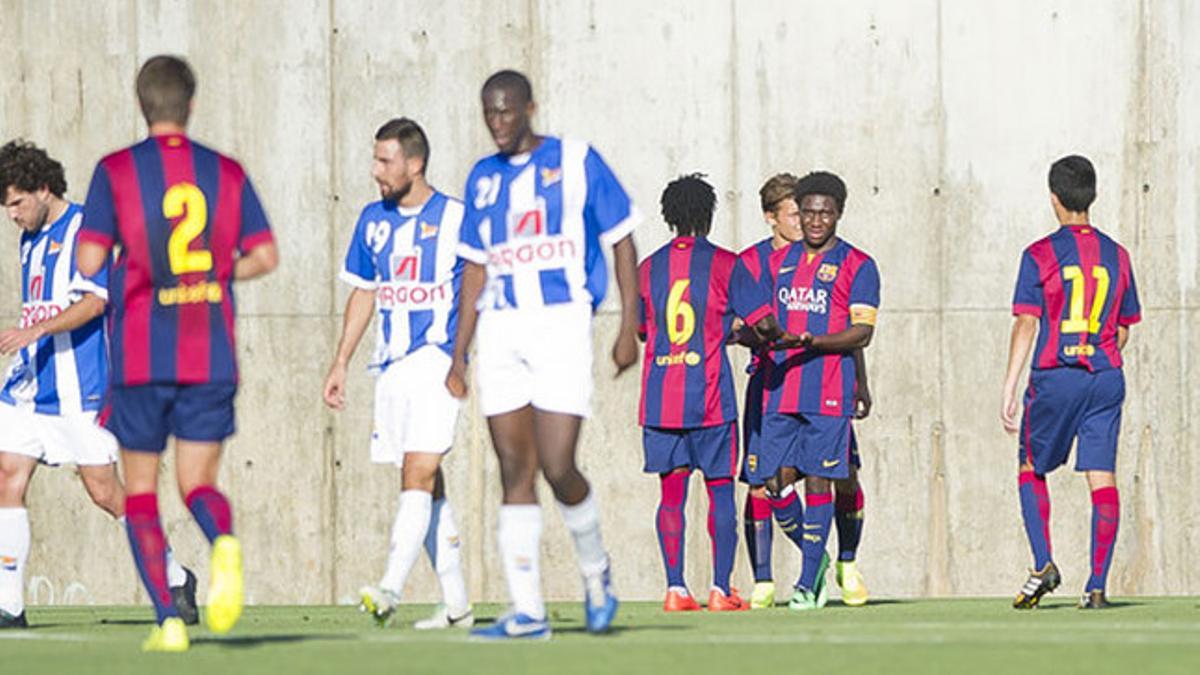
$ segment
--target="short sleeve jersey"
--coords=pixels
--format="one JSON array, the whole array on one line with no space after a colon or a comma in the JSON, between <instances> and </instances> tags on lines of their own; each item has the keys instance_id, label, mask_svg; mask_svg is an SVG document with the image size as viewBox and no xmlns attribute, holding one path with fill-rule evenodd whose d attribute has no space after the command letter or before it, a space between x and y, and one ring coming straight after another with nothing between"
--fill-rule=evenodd
<instances>
[{"instance_id":1,"label":"short sleeve jersey","mask_svg":"<svg viewBox=\"0 0 1200 675\"><path fill-rule=\"evenodd\" d=\"M383 369L424 346L435 346L448 354L452 353L457 322L457 300L463 264L455 254L464 209L461 202L436 191L423 205L408 210L391 201L375 201L363 209L347 252L341 278L352 286L376 292L377 319L376 323L377 345L369 367Z\"/></svg>"},{"instance_id":2,"label":"short sleeve jersey","mask_svg":"<svg viewBox=\"0 0 1200 675\"><path fill-rule=\"evenodd\" d=\"M874 259L840 238L831 249L821 254L808 254L803 243L799 242L773 252L770 258L776 316L784 330L795 336L807 332L815 336L836 334L856 325L874 325L880 301L880 277ZM854 398L857 382L856 364L852 353L828 353L808 348L773 352L764 363L765 411L771 413L794 413L849 417L854 415Z\"/></svg>"},{"instance_id":3,"label":"short sleeve jersey","mask_svg":"<svg viewBox=\"0 0 1200 675\"><path fill-rule=\"evenodd\" d=\"M1093 372L1122 367L1121 353L1117 346L1118 328L1130 326L1140 321L1141 309L1129 255L1121 245L1091 225L1063 226L1052 234L1031 244L1022 254L1013 302L1013 313L1031 315L1039 318L1039 331L1032 362L1033 369L1048 369L1062 367L1081 367Z\"/></svg>"},{"instance_id":4,"label":"short sleeve jersey","mask_svg":"<svg viewBox=\"0 0 1200 675\"><path fill-rule=\"evenodd\" d=\"M469 175L464 193L465 213L458 252L464 259L486 266L487 282L477 306L482 310L533 308L568 303L589 303L594 309L604 298L608 283L604 250L631 233L642 218L610 168L593 148L582 141L544 137L536 149L524 156L491 155L479 161Z\"/></svg>"},{"instance_id":5,"label":"short sleeve jersey","mask_svg":"<svg viewBox=\"0 0 1200 675\"><path fill-rule=\"evenodd\" d=\"M641 425L665 428L696 428L722 424L738 419L732 371L725 349L735 315L753 324L772 312L767 298L756 291L754 283L736 255L702 238L677 237L645 259L639 266L640 330L645 339L640 417Z\"/></svg>"},{"instance_id":6,"label":"short sleeve jersey","mask_svg":"<svg viewBox=\"0 0 1200 675\"><path fill-rule=\"evenodd\" d=\"M181 135L157 135L103 158L94 171L84 210L80 240L121 249L112 271L110 286L110 328L112 379L113 385L235 383L237 378L232 276L237 256L273 239L270 227L251 182L237 162Z\"/></svg>"}]
</instances>

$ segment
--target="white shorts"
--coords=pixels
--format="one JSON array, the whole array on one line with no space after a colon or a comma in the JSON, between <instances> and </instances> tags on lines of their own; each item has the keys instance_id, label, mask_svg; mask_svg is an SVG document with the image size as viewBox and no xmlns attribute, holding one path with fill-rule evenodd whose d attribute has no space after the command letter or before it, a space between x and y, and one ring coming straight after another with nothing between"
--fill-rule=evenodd
<instances>
[{"instance_id":1,"label":"white shorts","mask_svg":"<svg viewBox=\"0 0 1200 675\"><path fill-rule=\"evenodd\" d=\"M16 407L6 403L0 403L0 451L27 456L52 466L67 463L83 466L108 465L116 461L118 447L115 437L96 422L96 412L86 412L70 415L53 415L36 413L30 408Z\"/></svg>"},{"instance_id":2,"label":"white shorts","mask_svg":"<svg viewBox=\"0 0 1200 675\"><path fill-rule=\"evenodd\" d=\"M375 390L374 428L370 446L371 462L402 465L405 452L440 454L447 453L453 443L460 402L449 393L444 385L452 358L436 346L426 346L389 365L377 378Z\"/></svg>"},{"instance_id":3,"label":"white shorts","mask_svg":"<svg viewBox=\"0 0 1200 675\"><path fill-rule=\"evenodd\" d=\"M481 411L488 418L530 405L537 409L586 417L590 416L590 399L593 387L592 364L591 306L586 304L573 303L526 309L483 310L478 320L476 343L476 373Z\"/></svg>"}]
</instances>

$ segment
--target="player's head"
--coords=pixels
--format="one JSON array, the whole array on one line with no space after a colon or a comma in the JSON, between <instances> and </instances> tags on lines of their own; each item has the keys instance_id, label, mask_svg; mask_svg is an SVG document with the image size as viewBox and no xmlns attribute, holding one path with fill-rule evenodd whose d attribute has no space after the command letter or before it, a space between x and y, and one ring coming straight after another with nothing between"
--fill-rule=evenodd
<instances>
[{"instance_id":1,"label":"player's head","mask_svg":"<svg viewBox=\"0 0 1200 675\"><path fill-rule=\"evenodd\" d=\"M759 191L761 205L766 222L770 225L773 234L789 242L799 241L803 235L800 227L799 208L795 196L795 188L798 181L797 177L789 173L781 173L773 176L764 183Z\"/></svg>"},{"instance_id":2,"label":"player's head","mask_svg":"<svg viewBox=\"0 0 1200 675\"><path fill-rule=\"evenodd\" d=\"M704 174L693 173L678 178L670 182L663 191L661 198L662 215L672 230L679 236L707 236L710 231L717 198L714 188L704 180Z\"/></svg>"},{"instance_id":3,"label":"player's head","mask_svg":"<svg viewBox=\"0 0 1200 675\"><path fill-rule=\"evenodd\" d=\"M30 143L18 139L5 144L0 150L0 192L6 212L16 225L26 231L35 232L41 229L46 223L51 205L65 194L67 186L62 165L43 150Z\"/></svg>"},{"instance_id":4,"label":"player's head","mask_svg":"<svg viewBox=\"0 0 1200 675\"><path fill-rule=\"evenodd\" d=\"M528 77L514 70L502 70L490 76L483 85L481 95L484 117L490 133L500 152L507 155L516 154L523 151L523 145L527 146L532 139L531 119L537 109Z\"/></svg>"},{"instance_id":5,"label":"player's head","mask_svg":"<svg viewBox=\"0 0 1200 675\"><path fill-rule=\"evenodd\" d=\"M829 241L836 233L837 224L843 212L847 194L846 185L839 176L829 172L818 171L807 174L796 183L795 198L800 210L800 222L806 244L814 248L819 248Z\"/></svg>"},{"instance_id":6,"label":"player's head","mask_svg":"<svg viewBox=\"0 0 1200 675\"><path fill-rule=\"evenodd\" d=\"M1056 212L1060 210L1070 213L1087 213L1096 196L1096 174L1092 163L1085 157L1078 155L1071 155L1059 159L1051 165L1048 178L1049 187Z\"/></svg>"},{"instance_id":7,"label":"player's head","mask_svg":"<svg viewBox=\"0 0 1200 675\"><path fill-rule=\"evenodd\" d=\"M187 62L177 56L159 55L148 59L138 73L136 87L139 103L144 117L149 125L157 123L171 123L186 127L192 108L192 101L196 87L196 80L193 72Z\"/></svg>"},{"instance_id":8,"label":"player's head","mask_svg":"<svg viewBox=\"0 0 1200 675\"><path fill-rule=\"evenodd\" d=\"M373 167L372 175L379 187L381 198L390 201L398 201L408 194L416 180L423 179L430 152L428 139L422 128L413 120L404 117L390 119L377 130L375 137Z\"/></svg>"}]
</instances>

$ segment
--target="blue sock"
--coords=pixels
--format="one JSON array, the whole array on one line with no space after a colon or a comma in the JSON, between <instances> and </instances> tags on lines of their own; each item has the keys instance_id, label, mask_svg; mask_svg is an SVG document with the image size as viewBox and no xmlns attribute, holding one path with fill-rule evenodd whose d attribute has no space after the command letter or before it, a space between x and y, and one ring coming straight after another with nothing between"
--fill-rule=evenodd
<instances>
[{"instance_id":1,"label":"blue sock","mask_svg":"<svg viewBox=\"0 0 1200 675\"><path fill-rule=\"evenodd\" d=\"M713 571L713 585L727 595L730 595L730 579L736 555L737 539L737 523L733 479L724 478L706 481L709 500L708 527L712 545Z\"/></svg>"},{"instance_id":2,"label":"blue sock","mask_svg":"<svg viewBox=\"0 0 1200 675\"><path fill-rule=\"evenodd\" d=\"M860 543L863 524L864 495L860 485L854 494L847 495L837 494L835 501L835 519L838 536L838 561L855 561L857 549Z\"/></svg>"},{"instance_id":3,"label":"blue sock","mask_svg":"<svg viewBox=\"0 0 1200 675\"><path fill-rule=\"evenodd\" d=\"M755 582L769 582L773 580L772 561L773 535L773 527L771 507L769 500L750 491L747 496L744 514L744 532Z\"/></svg>"},{"instance_id":4,"label":"blue sock","mask_svg":"<svg viewBox=\"0 0 1200 675\"><path fill-rule=\"evenodd\" d=\"M803 532L802 525L804 517L804 510L799 498L795 491L793 486L789 485L777 496L769 496L769 502L776 521L785 534L801 551L803 547Z\"/></svg>"},{"instance_id":5,"label":"blue sock","mask_svg":"<svg viewBox=\"0 0 1200 675\"><path fill-rule=\"evenodd\" d=\"M818 569L826 552L827 539L832 525L834 510L832 493L811 493L806 496L806 511L803 527L803 538L802 551L803 563L801 576L797 586L816 591Z\"/></svg>"},{"instance_id":6,"label":"blue sock","mask_svg":"<svg viewBox=\"0 0 1200 675\"><path fill-rule=\"evenodd\" d=\"M1052 560L1052 554L1049 529L1050 507L1050 500L1044 476L1038 476L1031 471L1022 471L1019 476L1019 491L1023 521L1034 558L1036 570L1042 570Z\"/></svg>"}]
</instances>

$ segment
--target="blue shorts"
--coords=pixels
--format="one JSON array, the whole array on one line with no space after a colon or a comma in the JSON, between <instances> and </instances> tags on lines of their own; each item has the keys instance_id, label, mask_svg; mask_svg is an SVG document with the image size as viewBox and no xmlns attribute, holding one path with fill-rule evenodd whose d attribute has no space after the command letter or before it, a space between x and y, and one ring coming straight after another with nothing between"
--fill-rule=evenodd
<instances>
[{"instance_id":1,"label":"blue shorts","mask_svg":"<svg viewBox=\"0 0 1200 675\"><path fill-rule=\"evenodd\" d=\"M1076 471L1114 471L1125 388L1123 373L1120 369L1110 369L1093 373L1081 368L1064 367L1032 371L1024 399L1024 410L1020 433L1020 462L1031 462L1036 474L1043 475L1067 462L1073 441L1077 441Z\"/></svg>"},{"instance_id":2,"label":"blue shorts","mask_svg":"<svg viewBox=\"0 0 1200 675\"><path fill-rule=\"evenodd\" d=\"M746 470L748 481L751 485L760 485L784 467L794 468L803 475L834 479L844 479L849 477L852 460L852 421L849 417L779 413L768 413L763 416L761 436L755 453L747 457Z\"/></svg>"},{"instance_id":3,"label":"blue shorts","mask_svg":"<svg viewBox=\"0 0 1200 675\"><path fill-rule=\"evenodd\" d=\"M113 387L108 393L108 417L105 425L116 437L122 449L160 453L165 449L168 435L172 435L179 439L195 441L222 441L235 433L234 399L237 392L237 384L169 385L153 384L125 387Z\"/></svg>"},{"instance_id":4,"label":"blue shorts","mask_svg":"<svg viewBox=\"0 0 1200 675\"><path fill-rule=\"evenodd\" d=\"M711 427L681 429L671 429L655 427L643 427L644 471L648 473L664 474L678 468L699 469L707 479L732 478L737 464L738 448L737 442L738 434L736 421Z\"/></svg>"}]
</instances>

